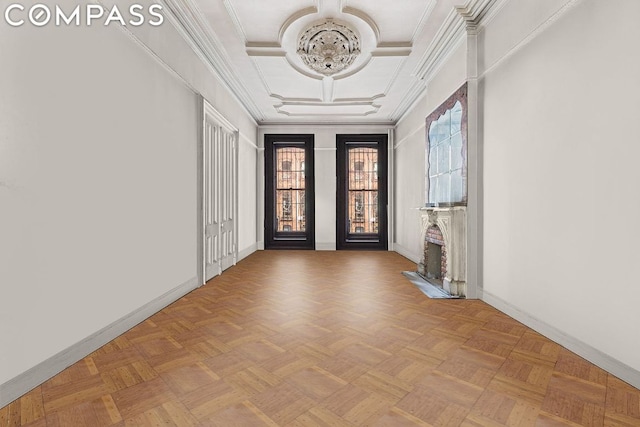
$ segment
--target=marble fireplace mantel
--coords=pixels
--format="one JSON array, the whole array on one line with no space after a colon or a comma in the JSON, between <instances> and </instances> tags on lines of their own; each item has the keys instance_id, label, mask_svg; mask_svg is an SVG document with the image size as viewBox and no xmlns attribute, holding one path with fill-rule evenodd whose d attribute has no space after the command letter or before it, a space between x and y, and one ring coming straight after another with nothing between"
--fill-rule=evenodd
<instances>
[{"instance_id":1,"label":"marble fireplace mantel","mask_svg":"<svg viewBox=\"0 0 640 427\"><path fill-rule=\"evenodd\" d=\"M453 206L451 207L424 207L419 209L421 216L421 237L420 242L424 245L426 232L430 226L434 225L438 227L442 234L447 252L446 265L446 274L443 280L443 288L454 296L466 296L466 291L467 247L466 243L467 237L466 222L466 206ZM418 269L419 272L424 275L425 268L424 249Z\"/></svg>"}]
</instances>

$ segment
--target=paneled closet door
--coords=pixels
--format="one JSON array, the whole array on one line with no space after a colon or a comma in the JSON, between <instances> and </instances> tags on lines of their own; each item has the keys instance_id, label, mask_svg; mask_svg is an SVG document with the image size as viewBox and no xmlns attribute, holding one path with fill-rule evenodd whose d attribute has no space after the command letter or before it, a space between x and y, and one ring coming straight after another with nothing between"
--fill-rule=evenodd
<instances>
[{"instance_id":1,"label":"paneled closet door","mask_svg":"<svg viewBox=\"0 0 640 427\"><path fill-rule=\"evenodd\" d=\"M236 263L237 259L237 223L236 219L238 202L237 191L237 130L231 125L204 100L203 159L203 194L204 244L203 252L204 256L205 282Z\"/></svg>"},{"instance_id":2,"label":"paneled closet door","mask_svg":"<svg viewBox=\"0 0 640 427\"><path fill-rule=\"evenodd\" d=\"M221 270L223 271L235 264L237 260L237 235L236 231L237 191L236 166L237 157L236 146L237 148L236 138L237 132L230 132L221 128L220 143L220 164L218 165L221 175L220 228L220 256Z\"/></svg>"}]
</instances>

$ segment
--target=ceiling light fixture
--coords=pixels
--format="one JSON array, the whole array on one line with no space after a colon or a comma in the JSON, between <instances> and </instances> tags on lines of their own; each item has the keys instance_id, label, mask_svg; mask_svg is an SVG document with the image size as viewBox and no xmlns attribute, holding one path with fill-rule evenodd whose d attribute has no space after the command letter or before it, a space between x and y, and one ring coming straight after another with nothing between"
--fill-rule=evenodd
<instances>
[{"instance_id":1,"label":"ceiling light fixture","mask_svg":"<svg viewBox=\"0 0 640 427\"><path fill-rule=\"evenodd\" d=\"M297 52L301 57L304 63L311 69L326 76L330 76L339 72L349 67L360 53L360 41L358 36L355 31L343 24L336 23L331 19L327 19L321 23L317 23L306 29L301 35L299 39Z\"/></svg>"}]
</instances>

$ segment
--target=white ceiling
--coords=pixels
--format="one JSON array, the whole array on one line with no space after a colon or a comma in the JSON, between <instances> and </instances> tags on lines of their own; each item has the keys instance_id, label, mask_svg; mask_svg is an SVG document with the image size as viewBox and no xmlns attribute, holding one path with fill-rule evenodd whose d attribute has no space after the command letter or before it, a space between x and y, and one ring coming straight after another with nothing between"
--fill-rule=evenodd
<instances>
[{"instance_id":1,"label":"white ceiling","mask_svg":"<svg viewBox=\"0 0 640 427\"><path fill-rule=\"evenodd\" d=\"M452 26L452 22L463 21L456 12L456 5L483 9L491 0L398 0L392 1L344 0L183 0L166 2L189 36L229 87L258 123L395 123L423 92L426 71L435 67L434 62L442 59L445 50L454 48L463 38L453 36L452 28L459 30L463 24ZM325 77L307 68L296 53L299 36L308 26L324 18L332 18L355 29L360 37L362 53L349 68L330 77Z\"/></svg>"}]
</instances>

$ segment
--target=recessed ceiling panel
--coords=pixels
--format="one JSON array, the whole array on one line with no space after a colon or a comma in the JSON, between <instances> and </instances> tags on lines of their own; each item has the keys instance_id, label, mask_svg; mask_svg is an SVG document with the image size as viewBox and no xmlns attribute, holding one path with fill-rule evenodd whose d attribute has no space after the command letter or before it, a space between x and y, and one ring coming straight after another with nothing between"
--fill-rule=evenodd
<instances>
[{"instance_id":1,"label":"recessed ceiling panel","mask_svg":"<svg viewBox=\"0 0 640 427\"><path fill-rule=\"evenodd\" d=\"M365 104L348 105L332 104L287 104L281 105L276 108L279 113L289 116L306 117L332 117L336 118L355 117L363 117L377 112L378 106L367 103Z\"/></svg>"},{"instance_id":2,"label":"recessed ceiling panel","mask_svg":"<svg viewBox=\"0 0 640 427\"><path fill-rule=\"evenodd\" d=\"M345 0L343 6L344 12L352 12L356 14L360 11L369 16L376 24L380 33L380 38L379 42L383 43L396 42L411 42L426 19L436 0L405 0L392 2L388 1L354 0Z\"/></svg>"},{"instance_id":3,"label":"recessed ceiling panel","mask_svg":"<svg viewBox=\"0 0 640 427\"><path fill-rule=\"evenodd\" d=\"M321 101L323 88L321 79L313 79L303 75L290 66L284 57L257 56L252 58L270 96L276 96L282 98L291 98Z\"/></svg>"},{"instance_id":4,"label":"recessed ceiling panel","mask_svg":"<svg viewBox=\"0 0 640 427\"><path fill-rule=\"evenodd\" d=\"M224 0L225 6L230 16L235 22L244 35L245 41L252 42L274 42L278 40L278 36L282 25L291 17L295 14L307 8L316 8L316 0L271 0L267 1L263 0Z\"/></svg>"},{"instance_id":5,"label":"recessed ceiling panel","mask_svg":"<svg viewBox=\"0 0 640 427\"><path fill-rule=\"evenodd\" d=\"M500 0L403 0L399 2L363 0L165 0L189 44L220 77L258 123L330 123L334 122L391 123L399 119L426 89L425 79L415 71L437 66L462 36L458 31L464 20L454 7L468 3L467 10L482 8ZM329 76L310 70L297 52L300 37L307 28L329 19L351 28L360 38L360 53L349 67Z\"/></svg>"},{"instance_id":6,"label":"recessed ceiling panel","mask_svg":"<svg viewBox=\"0 0 640 427\"><path fill-rule=\"evenodd\" d=\"M387 91L391 84L393 79L397 77L398 70L404 61L405 57L373 57L367 65L360 71L355 74L345 78L335 80L334 85L333 99L337 101L348 99L374 98L386 95Z\"/></svg>"}]
</instances>

